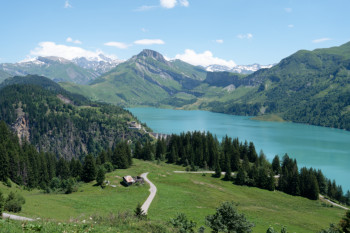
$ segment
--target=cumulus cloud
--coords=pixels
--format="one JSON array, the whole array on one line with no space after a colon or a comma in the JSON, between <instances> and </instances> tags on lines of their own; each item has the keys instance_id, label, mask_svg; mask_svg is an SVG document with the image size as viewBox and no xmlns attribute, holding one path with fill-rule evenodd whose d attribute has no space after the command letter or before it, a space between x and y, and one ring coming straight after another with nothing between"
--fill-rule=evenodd
<instances>
[{"instance_id":1,"label":"cumulus cloud","mask_svg":"<svg viewBox=\"0 0 350 233\"><path fill-rule=\"evenodd\" d=\"M69 46L58 44L54 42L41 42L35 49L30 51L30 53L27 58L29 58L39 56L55 56L64 58L70 60L79 57L98 58L100 54L102 54L106 56L111 58L116 59L117 57L113 55L104 54L101 50L92 51L86 50L82 48L74 46Z\"/></svg>"},{"instance_id":2,"label":"cumulus cloud","mask_svg":"<svg viewBox=\"0 0 350 233\"><path fill-rule=\"evenodd\" d=\"M253 37L254 36L250 33L246 33L248 34L239 34L238 33L237 38L242 39L252 39Z\"/></svg>"},{"instance_id":3,"label":"cumulus cloud","mask_svg":"<svg viewBox=\"0 0 350 233\"><path fill-rule=\"evenodd\" d=\"M188 0L180 0L180 5L186 7L190 6L189 5L189 4Z\"/></svg>"},{"instance_id":4,"label":"cumulus cloud","mask_svg":"<svg viewBox=\"0 0 350 233\"><path fill-rule=\"evenodd\" d=\"M120 42L107 42L103 45L114 47L121 49L125 49L129 47L130 45Z\"/></svg>"},{"instance_id":5,"label":"cumulus cloud","mask_svg":"<svg viewBox=\"0 0 350 233\"><path fill-rule=\"evenodd\" d=\"M138 40L134 41L134 44L141 45L155 45L153 44L161 45L166 43L163 40L159 39L140 39L142 40Z\"/></svg>"},{"instance_id":6,"label":"cumulus cloud","mask_svg":"<svg viewBox=\"0 0 350 233\"><path fill-rule=\"evenodd\" d=\"M196 66L198 65L206 67L206 66L213 65L221 65L229 67L235 67L236 65L235 61L229 60L229 61L216 57L213 56L212 52L208 51L204 51L203 53L197 53L193 50L189 49L186 49L184 54L179 54L175 56L175 59L179 59L186 62Z\"/></svg>"},{"instance_id":7,"label":"cumulus cloud","mask_svg":"<svg viewBox=\"0 0 350 233\"><path fill-rule=\"evenodd\" d=\"M74 40L70 37L69 37L65 40L68 42L77 44L81 44L83 43L79 40Z\"/></svg>"},{"instance_id":8,"label":"cumulus cloud","mask_svg":"<svg viewBox=\"0 0 350 233\"><path fill-rule=\"evenodd\" d=\"M174 8L177 3L177 0L160 0L160 4L162 7L170 9L170 8Z\"/></svg>"},{"instance_id":9,"label":"cumulus cloud","mask_svg":"<svg viewBox=\"0 0 350 233\"><path fill-rule=\"evenodd\" d=\"M65 3L64 8L72 8L72 5L68 2L70 1L66 0Z\"/></svg>"},{"instance_id":10,"label":"cumulus cloud","mask_svg":"<svg viewBox=\"0 0 350 233\"><path fill-rule=\"evenodd\" d=\"M214 41L217 43L222 44L224 41L222 39L218 39Z\"/></svg>"},{"instance_id":11,"label":"cumulus cloud","mask_svg":"<svg viewBox=\"0 0 350 233\"><path fill-rule=\"evenodd\" d=\"M321 38L313 40L312 39L312 43L320 43L331 40L330 38Z\"/></svg>"}]
</instances>

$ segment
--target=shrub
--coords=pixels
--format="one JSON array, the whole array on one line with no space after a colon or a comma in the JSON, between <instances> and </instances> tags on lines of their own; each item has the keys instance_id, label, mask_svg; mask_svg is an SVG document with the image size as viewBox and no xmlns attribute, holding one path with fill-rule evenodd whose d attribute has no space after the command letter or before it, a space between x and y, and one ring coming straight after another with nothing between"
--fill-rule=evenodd
<instances>
[{"instance_id":1,"label":"shrub","mask_svg":"<svg viewBox=\"0 0 350 233\"><path fill-rule=\"evenodd\" d=\"M22 205L25 204L25 200L24 197L19 194L16 194L12 192L11 191L6 200L6 202L4 208L6 211L15 212L20 212L22 208Z\"/></svg>"},{"instance_id":2,"label":"shrub","mask_svg":"<svg viewBox=\"0 0 350 233\"><path fill-rule=\"evenodd\" d=\"M179 213L175 218L170 220L170 224L174 227L177 228L180 233L193 233L194 231L193 227L194 228L196 227L196 223L194 221L190 220L187 219L187 216L183 213Z\"/></svg>"},{"instance_id":3,"label":"shrub","mask_svg":"<svg viewBox=\"0 0 350 233\"><path fill-rule=\"evenodd\" d=\"M253 227L254 227L254 224L246 220L244 214L239 214L235 208L233 202L223 202L217 209L215 214L214 215L210 215L206 217L206 223L211 229L212 227L213 232L227 232L246 233L251 232Z\"/></svg>"}]
</instances>

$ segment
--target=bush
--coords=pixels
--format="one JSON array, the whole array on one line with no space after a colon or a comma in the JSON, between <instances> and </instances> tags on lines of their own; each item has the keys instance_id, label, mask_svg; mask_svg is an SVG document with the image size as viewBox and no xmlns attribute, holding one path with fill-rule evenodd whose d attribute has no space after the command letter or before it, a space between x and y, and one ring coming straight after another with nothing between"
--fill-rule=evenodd
<instances>
[{"instance_id":1,"label":"bush","mask_svg":"<svg viewBox=\"0 0 350 233\"><path fill-rule=\"evenodd\" d=\"M194 221L190 220L188 220L186 215L183 213L179 213L176 217L176 218L170 220L170 224L174 227L177 228L180 233L193 233L194 231L193 227L194 228L196 227L196 223Z\"/></svg>"},{"instance_id":2,"label":"bush","mask_svg":"<svg viewBox=\"0 0 350 233\"><path fill-rule=\"evenodd\" d=\"M25 200L24 197L19 194L16 194L12 192L11 191L6 200L6 202L4 208L6 211L15 212L20 212L22 208L22 205L25 204Z\"/></svg>"},{"instance_id":3,"label":"bush","mask_svg":"<svg viewBox=\"0 0 350 233\"><path fill-rule=\"evenodd\" d=\"M215 214L214 215L210 215L206 217L206 223L211 229L212 227L213 232L229 232L244 233L251 232L253 227L254 227L254 224L246 220L244 214L239 214L235 208L233 202L223 202L217 209Z\"/></svg>"},{"instance_id":4,"label":"bush","mask_svg":"<svg viewBox=\"0 0 350 233\"><path fill-rule=\"evenodd\" d=\"M103 164L104 169L105 167L106 172L112 172L114 169L113 165L111 164L113 163L107 162Z\"/></svg>"}]
</instances>

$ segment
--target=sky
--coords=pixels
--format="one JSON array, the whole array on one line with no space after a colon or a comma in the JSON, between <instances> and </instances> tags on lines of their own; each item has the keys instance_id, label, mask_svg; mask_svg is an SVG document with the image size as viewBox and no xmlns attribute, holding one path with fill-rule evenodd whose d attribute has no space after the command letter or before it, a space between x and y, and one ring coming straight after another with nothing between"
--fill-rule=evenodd
<instances>
[{"instance_id":1,"label":"sky","mask_svg":"<svg viewBox=\"0 0 350 233\"><path fill-rule=\"evenodd\" d=\"M93 57L100 53L108 56L125 60L145 49L156 50L169 59L178 58L195 65L204 65L217 64L231 66L258 63L264 65L275 63L301 49L310 50L342 45L350 40L350 19L349 14L350 0L193 0L29 0L0 0L0 63L21 61L39 56L59 56L69 59L81 56Z\"/></svg>"}]
</instances>

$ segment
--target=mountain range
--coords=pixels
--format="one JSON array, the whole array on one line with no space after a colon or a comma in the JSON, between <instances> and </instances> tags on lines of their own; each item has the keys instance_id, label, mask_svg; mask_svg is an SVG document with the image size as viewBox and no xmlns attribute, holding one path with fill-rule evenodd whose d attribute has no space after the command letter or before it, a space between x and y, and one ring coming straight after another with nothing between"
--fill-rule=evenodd
<instances>
[{"instance_id":1,"label":"mountain range","mask_svg":"<svg viewBox=\"0 0 350 233\"><path fill-rule=\"evenodd\" d=\"M80 57L69 60L59 57L50 56L50 57L39 57L16 63L6 63L0 64L0 82L6 78L12 76L24 76L29 74L45 76L57 82L61 82L64 81L82 84L87 84L102 74L110 70L122 62L122 60L114 59L107 57L101 54L97 57L93 58Z\"/></svg>"},{"instance_id":2,"label":"mountain range","mask_svg":"<svg viewBox=\"0 0 350 233\"><path fill-rule=\"evenodd\" d=\"M58 77L55 81L65 81L59 84L68 91L82 95L94 101L110 103L122 106L137 106L141 105L187 109L200 109L231 114L256 116L260 119L268 120L272 119L283 120L332 127L350 130L350 42L341 46L311 51L301 50L283 59L276 65L267 68L254 64L251 69L260 69L250 74L242 74L230 72L209 72L205 68L191 65L180 60L167 60L158 52L146 49L129 59L115 66L112 61L94 61L94 63L83 58L70 61L59 58L39 58L30 64L37 63L36 67L41 66L57 71ZM75 82L59 73L67 73L67 67L74 67L75 72L81 68L81 72L90 78L80 79L75 75ZM2 64L3 71L0 75L3 79L9 76L8 65ZM214 66L210 69L222 70L226 67ZM98 65L103 64L105 68ZM24 62L21 66L26 66Z\"/></svg>"}]
</instances>

